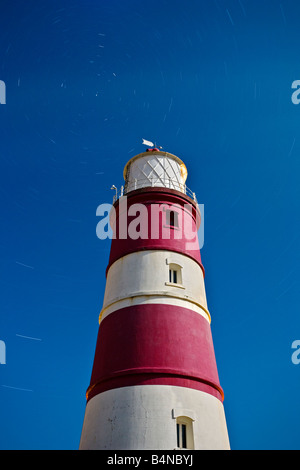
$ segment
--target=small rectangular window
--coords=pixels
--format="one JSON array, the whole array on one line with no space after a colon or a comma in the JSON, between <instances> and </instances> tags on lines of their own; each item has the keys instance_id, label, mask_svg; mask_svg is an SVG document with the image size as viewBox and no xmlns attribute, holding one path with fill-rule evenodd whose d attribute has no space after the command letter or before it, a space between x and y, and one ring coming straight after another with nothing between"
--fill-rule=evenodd
<instances>
[{"instance_id":1,"label":"small rectangular window","mask_svg":"<svg viewBox=\"0 0 300 470\"><path fill-rule=\"evenodd\" d=\"M177 440L177 445L176 449L194 449L194 434L193 423L195 419L195 414L192 410L184 409L172 409L172 417L176 419L176 431L174 433L174 445Z\"/></svg>"},{"instance_id":2,"label":"small rectangular window","mask_svg":"<svg viewBox=\"0 0 300 470\"><path fill-rule=\"evenodd\" d=\"M169 283L171 284L175 284L182 288L184 288L184 286L182 284L182 268L180 265L173 263L169 263Z\"/></svg>"},{"instance_id":3,"label":"small rectangular window","mask_svg":"<svg viewBox=\"0 0 300 470\"><path fill-rule=\"evenodd\" d=\"M178 221L178 212L169 210L166 210L166 224L173 227L177 227L179 226Z\"/></svg>"},{"instance_id":4,"label":"small rectangular window","mask_svg":"<svg viewBox=\"0 0 300 470\"><path fill-rule=\"evenodd\" d=\"M176 426L177 428L177 448L187 449L187 435L186 424L179 423L178 422Z\"/></svg>"},{"instance_id":5,"label":"small rectangular window","mask_svg":"<svg viewBox=\"0 0 300 470\"><path fill-rule=\"evenodd\" d=\"M169 281L170 283L174 283L177 284L178 280L177 275L177 271L172 269L170 269L169 272Z\"/></svg>"},{"instance_id":6,"label":"small rectangular window","mask_svg":"<svg viewBox=\"0 0 300 470\"><path fill-rule=\"evenodd\" d=\"M184 424L181 425L182 437L182 448L187 448L186 433L186 425Z\"/></svg>"}]
</instances>

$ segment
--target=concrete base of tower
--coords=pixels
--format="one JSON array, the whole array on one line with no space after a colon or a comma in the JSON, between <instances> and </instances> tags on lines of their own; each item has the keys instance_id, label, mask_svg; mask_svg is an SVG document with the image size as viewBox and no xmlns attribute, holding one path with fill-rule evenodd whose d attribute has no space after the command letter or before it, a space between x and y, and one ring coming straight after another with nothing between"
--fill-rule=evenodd
<instances>
[{"instance_id":1,"label":"concrete base of tower","mask_svg":"<svg viewBox=\"0 0 300 470\"><path fill-rule=\"evenodd\" d=\"M138 385L127 387L117 388L100 393L89 400L87 404L80 444L80 449L133 450L171 450L182 448L201 450L211 450L215 449L226 450L230 449L229 441L223 404L219 399L205 392L184 387L164 385Z\"/></svg>"}]
</instances>

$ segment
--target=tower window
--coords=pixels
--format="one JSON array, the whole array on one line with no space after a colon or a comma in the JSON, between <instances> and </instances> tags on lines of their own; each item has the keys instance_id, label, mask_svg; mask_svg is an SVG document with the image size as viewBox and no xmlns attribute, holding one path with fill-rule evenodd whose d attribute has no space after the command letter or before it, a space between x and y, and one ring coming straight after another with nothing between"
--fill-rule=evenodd
<instances>
[{"instance_id":1,"label":"tower window","mask_svg":"<svg viewBox=\"0 0 300 470\"><path fill-rule=\"evenodd\" d=\"M171 210L166 210L166 224L172 227L179 227L178 218L178 212Z\"/></svg>"},{"instance_id":2,"label":"tower window","mask_svg":"<svg viewBox=\"0 0 300 470\"><path fill-rule=\"evenodd\" d=\"M169 264L169 282L175 284L182 284L182 270L181 266L174 263L170 263L172 264Z\"/></svg>"},{"instance_id":3,"label":"tower window","mask_svg":"<svg viewBox=\"0 0 300 470\"><path fill-rule=\"evenodd\" d=\"M187 448L186 431L186 424L182 424L178 423L176 424L177 428L177 447L180 448L186 449Z\"/></svg>"},{"instance_id":4,"label":"tower window","mask_svg":"<svg viewBox=\"0 0 300 470\"><path fill-rule=\"evenodd\" d=\"M172 283L177 283L177 271L172 269L169 269L169 282Z\"/></svg>"},{"instance_id":5,"label":"tower window","mask_svg":"<svg viewBox=\"0 0 300 470\"><path fill-rule=\"evenodd\" d=\"M176 418L177 445L177 448L182 449L192 449L194 448L193 425L193 420L190 418L185 416L181 416Z\"/></svg>"}]
</instances>

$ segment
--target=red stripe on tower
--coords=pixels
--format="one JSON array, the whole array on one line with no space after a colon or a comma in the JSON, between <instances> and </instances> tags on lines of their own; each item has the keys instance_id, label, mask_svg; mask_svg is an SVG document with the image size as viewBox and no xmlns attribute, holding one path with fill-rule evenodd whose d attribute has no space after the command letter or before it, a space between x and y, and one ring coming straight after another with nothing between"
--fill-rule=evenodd
<instances>
[{"instance_id":1,"label":"red stripe on tower","mask_svg":"<svg viewBox=\"0 0 300 470\"><path fill-rule=\"evenodd\" d=\"M222 400L223 394L219 382L210 328L209 324L206 319L192 310L165 304L145 304L121 309L106 317L100 324L99 333L90 387L87 393L88 399L101 391L118 387L147 383L178 385L205 391Z\"/></svg>"}]
</instances>

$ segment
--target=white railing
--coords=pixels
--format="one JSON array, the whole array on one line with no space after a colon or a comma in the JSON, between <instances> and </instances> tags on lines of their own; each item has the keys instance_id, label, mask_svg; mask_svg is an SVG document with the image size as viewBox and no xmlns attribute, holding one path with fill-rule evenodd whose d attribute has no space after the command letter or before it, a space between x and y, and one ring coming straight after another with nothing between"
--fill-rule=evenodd
<instances>
[{"instance_id":1,"label":"white railing","mask_svg":"<svg viewBox=\"0 0 300 470\"><path fill-rule=\"evenodd\" d=\"M188 196L192 199L197 203L197 199L195 193L184 184L179 183L175 181L170 178L162 184L162 180L158 179L135 179L130 183L126 182L124 187L122 185L119 191L116 188L116 193L113 198L113 203L115 203L119 198L128 193L134 190L146 187L163 187L177 190Z\"/></svg>"}]
</instances>

